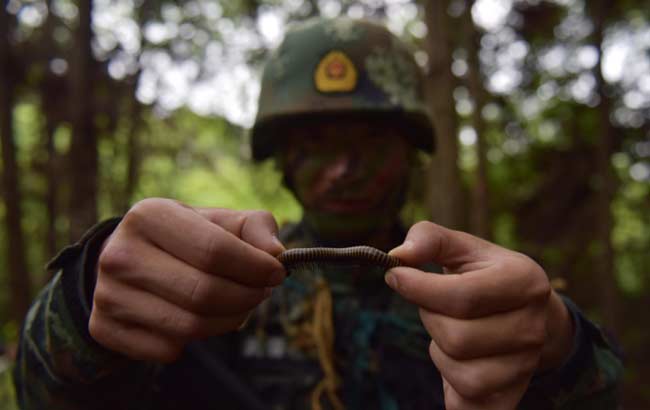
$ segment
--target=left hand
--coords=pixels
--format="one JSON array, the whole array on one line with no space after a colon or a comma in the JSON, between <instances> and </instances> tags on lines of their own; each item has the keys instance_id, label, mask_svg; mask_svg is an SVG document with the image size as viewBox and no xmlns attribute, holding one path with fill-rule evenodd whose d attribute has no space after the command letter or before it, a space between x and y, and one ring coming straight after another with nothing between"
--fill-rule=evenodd
<instances>
[{"instance_id":1,"label":"left hand","mask_svg":"<svg viewBox=\"0 0 650 410\"><path fill-rule=\"evenodd\" d=\"M386 276L386 283L406 299L420 307L421 321L432 339L429 351L430 356L442 375L446 410L511 410L516 408L535 371L557 367L564 361L572 347L573 323L561 298L552 290L545 272L541 267L525 255L511 251L463 232L454 231L429 222L420 222L411 228L404 243L390 252L411 267L433 262L444 267L446 275L432 274L414 268L402 267L391 269Z\"/></svg>"}]
</instances>

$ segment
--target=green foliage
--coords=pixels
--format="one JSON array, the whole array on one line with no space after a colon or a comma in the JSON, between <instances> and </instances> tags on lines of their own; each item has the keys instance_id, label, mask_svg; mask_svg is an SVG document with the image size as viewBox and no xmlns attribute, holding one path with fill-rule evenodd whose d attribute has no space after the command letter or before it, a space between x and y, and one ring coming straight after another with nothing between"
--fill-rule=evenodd
<instances>
[{"instance_id":1,"label":"green foliage","mask_svg":"<svg viewBox=\"0 0 650 410\"><path fill-rule=\"evenodd\" d=\"M612 209L616 222L612 235L612 241L618 256L616 262L618 283L622 290L627 294L634 297L639 297L648 291L648 286L650 282L650 272L646 269L650 264L650 216L647 210L650 196L650 186L646 182L636 181L629 177L629 161L618 166L619 173L622 183L619 193L612 205Z\"/></svg>"},{"instance_id":2,"label":"green foliage","mask_svg":"<svg viewBox=\"0 0 650 410\"><path fill-rule=\"evenodd\" d=\"M224 119L200 117L188 111L180 111L163 121L152 116L147 120L146 133L143 137L141 171L138 185L131 202L154 196L173 198L195 206L225 207L235 209L264 209L272 212L280 223L297 220L300 216L299 206L282 184L281 176L270 161L260 164L253 164L248 157L248 144L244 131L227 123ZM124 172L113 162L106 170L112 173L112 180L120 180Z\"/></svg>"},{"instance_id":3,"label":"green foliage","mask_svg":"<svg viewBox=\"0 0 650 410\"><path fill-rule=\"evenodd\" d=\"M0 357L0 410L18 410L15 397L15 391L11 375L11 368L8 363L2 361L2 357Z\"/></svg>"}]
</instances>

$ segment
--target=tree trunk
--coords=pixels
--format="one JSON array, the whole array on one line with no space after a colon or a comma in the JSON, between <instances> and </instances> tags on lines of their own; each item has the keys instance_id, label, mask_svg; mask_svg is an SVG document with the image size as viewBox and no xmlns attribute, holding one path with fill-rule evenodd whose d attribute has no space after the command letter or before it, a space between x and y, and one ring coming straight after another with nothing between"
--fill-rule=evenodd
<instances>
[{"instance_id":1,"label":"tree trunk","mask_svg":"<svg viewBox=\"0 0 650 410\"><path fill-rule=\"evenodd\" d=\"M46 201L47 213L47 228L45 250L48 259L54 256L58 250L58 237L56 225L58 214L58 200L57 189L60 184L60 177L57 165L58 156L55 147L54 135L56 128L56 121L54 112L56 111L57 98L50 95L50 87L56 80L51 72L48 71L45 75L40 92L41 92L41 106L44 119L43 139L47 155L47 160L45 168L46 175L44 176L47 181ZM54 38L55 22L55 18L52 13L48 13L47 19L44 25L43 30L44 35L41 39L43 46L49 48L49 55L52 51L56 52L55 43L51 40ZM52 10L53 6L53 0L48 0L47 3L48 10Z\"/></svg>"},{"instance_id":2,"label":"tree trunk","mask_svg":"<svg viewBox=\"0 0 650 410\"><path fill-rule=\"evenodd\" d=\"M22 215L21 206L21 197L18 166L16 160L16 148L13 136L13 76L11 72L12 62L9 38L9 18L5 7L0 7L0 135L1 139L3 171L2 175L3 195L5 210L7 253L8 266L9 270L10 304L11 317L17 324L22 321L29 307L31 299L31 283L27 266L23 232L21 224Z\"/></svg>"},{"instance_id":3,"label":"tree trunk","mask_svg":"<svg viewBox=\"0 0 650 410\"><path fill-rule=\"evenodd\" d=\"M97 137L94 122L92 68L93 59L91 47L92 34L91 29L91 20L92 0L80 0L78 4L79 10L79 18L76 36L76 46L73 54L71 72L72 125L73 129L69 163L70 169L70 180L72 188L69 199L70 227L70 240L75 241L91 226L96 223L98 218L97 211L98 159Z\"/></svg>"},{"instance_id":4,"label":"tree trunk","mask_svg":"<svg viewBox=\"0 0 650 410\"><path fill-rule=\"evenodd\" d=\"M472 18L471 10L475 0L466 0L466 7L463 24L465 33L466 48L468 55L468 77L469 91L474 103L474 109L472 115L472 124L476 134L476 142L477 168L475 178L475 184L473 188L473 202L471 207L472 223L472 230L475 235L490 240L492 235L491 233L489 205L489 189L487 151L487 145L485 137L486 125L482 115L486 102L486 92L483 86L483 80L480 68L479 54L480 34L477 30Z\"/></svg>"},{"instance_id":5,"label":"tree trunk","mask_svg":"<svg viewBox=\"0 0 650 410\"><path fill-rule=\"evenodd\" d=\"M448 0L432 0L424 2L425 18L428 30L426 45L429 58L429 70L427 74L427 90L431 103L434 126L436 133L437 151L431 163L429 180L430 184L430 196L429 203L432 219L436 222L451 228L460 229L464 228L463 197L458 160L457 121L453 95L454 79L451 72L452 54L451 26L450 17L447 13Z\"/></svg>"},{"instance_id":6,"label":"tree trunk","mask_svg":"<svg viewBox=\"0 0 650 410\"><path fill-rule=\"evenodd\" d=\"M139 132L142 120L141 117L142 108L138 100L132 99L131 104L131 121L127 143L127 176L123 198L123 202L120 207L122 212L126 212L130 208L132 199L138 181L140 166L142 156L139 141Z\"/></svg>"},{"instance_id":7,"label":"tree trunk","mask_svg":"<svg viewBox=\"0 0 650 410\"><path fill-rule=\"evenodd\" d=\"M55 126L46 111L45 116L45 126L43 132L46 145L47 159L46 169L47 173L46 177L47 181L46 203L47 209L47 233L46 254L48 258L54 257L58 249L56 222L58 214L57 199L58 172L57 161L57 153L55 148L54 139Z\"/></svg>"},{"instance_id":8,"label":"tree trunk","mask_svg":"<svg viewBox=\"0 0 650 410\"><path fill-rule=\"evenodd\" d=\"M611 99L607 93L606 86L602 73L602 52L603 38L608 1L601 0L590 4L590 7L594 25L594 46L600 50L598 63L593 71L600 100L597 108L598 112L600 136L596 149L596 172L598 179L597 207L598 223L598 240L599 244L596 264L598 285L601 300L599 304L605 325L615 331L619 330L618 326L620 322L621 302L616 279L614 262L615 258L614 251L611 239L613 224L613 216L611 210L611 204L617 188L617 183L611 165L611 157L613 153L615 130L609 118L612 105Z\"/></svg>"}]
</instances>

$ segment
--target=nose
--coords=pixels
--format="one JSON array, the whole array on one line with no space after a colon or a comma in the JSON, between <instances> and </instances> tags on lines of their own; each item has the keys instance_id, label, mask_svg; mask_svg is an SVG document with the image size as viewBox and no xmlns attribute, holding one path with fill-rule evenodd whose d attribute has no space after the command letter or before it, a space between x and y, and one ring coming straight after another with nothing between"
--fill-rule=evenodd
<instances>
[{"instance_id":1,"label":"nose","mask_svg":"<svg viewBox=\"0 0 650 410\"><path fill-rule=\"evenodd\" d=\"M338 155L330 162L328 163L323 171L323 177L331 181L336 181L348 177L353 173L356 164L355 155L349 151Z\"/></svg>"}]
</instances>

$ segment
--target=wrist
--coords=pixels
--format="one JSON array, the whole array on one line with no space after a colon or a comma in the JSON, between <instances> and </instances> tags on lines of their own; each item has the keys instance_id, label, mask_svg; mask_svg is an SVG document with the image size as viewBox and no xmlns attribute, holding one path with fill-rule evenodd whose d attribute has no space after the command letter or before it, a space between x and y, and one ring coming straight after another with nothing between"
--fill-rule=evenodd
<instances>
[{"instance_id":1,"label":"wrist","mask_svg":"<svg viewBox=\"0 0 650 410\"><path fill-rule=\"evenodd\" d=\"M567 360L573 349L575 325L571 316L563 300L554 290L550 295L547 307L547 338L542 350L538 367L538 371L542 371L551 370L559 367Z\"/></svg>"}]
</instances>

